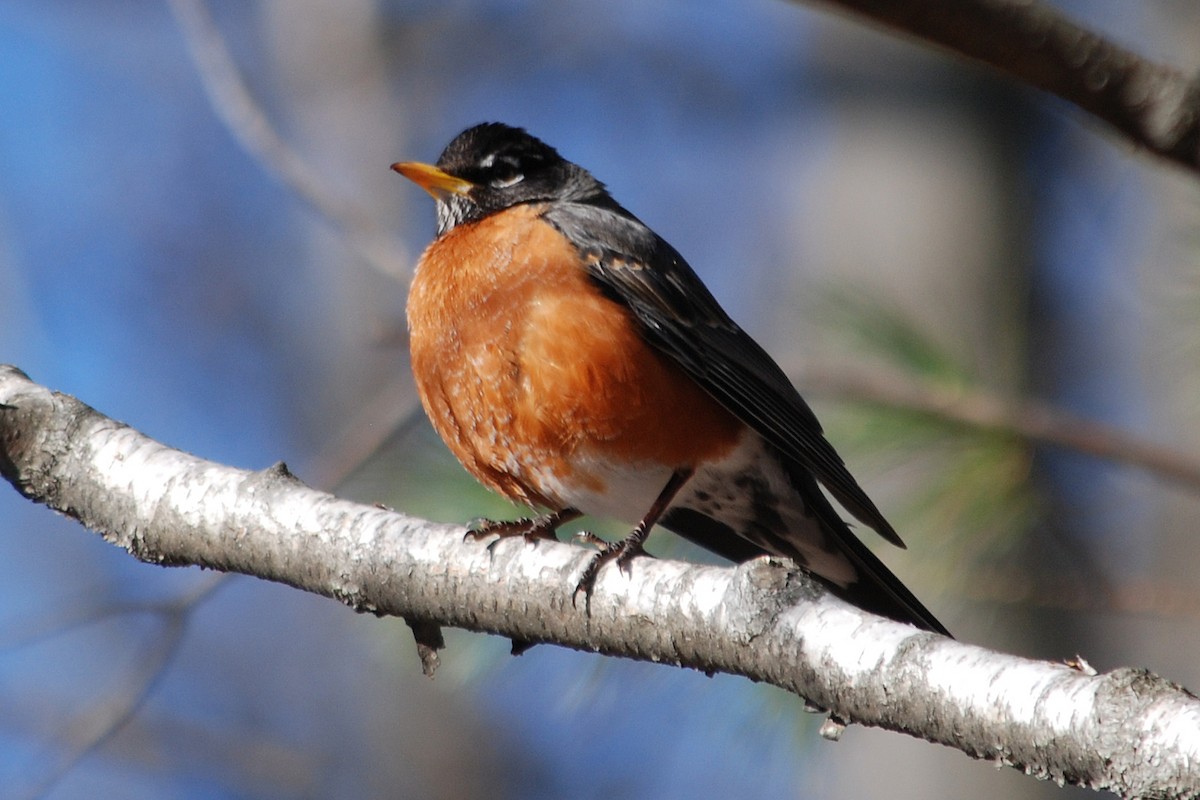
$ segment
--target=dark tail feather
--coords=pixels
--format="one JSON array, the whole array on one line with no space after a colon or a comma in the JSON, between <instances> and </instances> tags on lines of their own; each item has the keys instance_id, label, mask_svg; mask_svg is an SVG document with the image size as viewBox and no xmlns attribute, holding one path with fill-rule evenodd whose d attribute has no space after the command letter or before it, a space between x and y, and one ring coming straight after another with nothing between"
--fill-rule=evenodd
<instances>
[{"instance_id":1,"label":"dark tail feather","mask_svg":"<svg viewBox=\"0 0 1200 800\"><path fill-rule=\"evenodd\" d=\"M920 628L952 637L950 633L892 572L858 539L821 491L812 475L801 467L789 468L792 483L804 499L808 512L816 518L855 568L859 579L845 588L827 582L836 595L865 610L900 621L912 623Z\"/></svg>"},{"instance_id":2,"label":"dark tail feather","mask_svg":"<svg viewBox=\"0 0 1200 800\"><path fill-rule=\"evenodd\" d=\"M816 575L835 595L858 607L881 616L912 624L922 629L950 636L949 632L875 555L854 535L813 483L810 492L801 487L797 487L809 503L809 507L826 527L834 528L830 535L859 574L859 579L845 588ZM717 555L738 563L771 553L739 535L728 525L690 508L677 507L670 510L660 522L663 526Z\"/></svg>"},{"instance_id":3,"label":"dark tail feather","mask_svg":"<svg viewBox=\"0 0 1200 800\"><path fill-rule=\"evenodd\" d=\"M921 628L953 638L950 633L936 618L873 553L847 529L844 534L838 534L839 543L859 574L859 580L844 588L826 581L832 592L853 605L876 614L900 621L911 623Z\"/></svg>"}]
</instances>

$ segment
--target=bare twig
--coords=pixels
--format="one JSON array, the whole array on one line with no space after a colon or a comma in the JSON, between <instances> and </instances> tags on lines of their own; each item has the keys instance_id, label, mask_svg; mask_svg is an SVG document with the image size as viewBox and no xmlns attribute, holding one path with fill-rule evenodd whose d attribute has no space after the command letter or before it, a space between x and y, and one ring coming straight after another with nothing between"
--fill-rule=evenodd
<instances>
[{"instance_id":1,"label":"bare twig","mask_svg":"<svg viewBox=\"0 0 1200 800\"><path fill-rule=\"evenodd\" d=\"M9 624L0 629L0 653L31 646L41 641L112 618L139 614L168 615L175 613L181 607L189 607L198 604L209 596L228 579L228 574L209 575L195 587L180 597L165 601L151 601L115 602L99 604L79 603L75 607L48 617L36 617L22 616L17 624Z\"/></svg>"},{"instance_id":2,"label":"bare twig","mask_svg":"<svg viewBox=\"0 0 1200 800\"><path fill-rule=\"evenodd\" d=\"M949 423L1016 436L1036 444L1052 445L1110 461L1139 467L1158 477L1172 481L1194 491L1200 491L1200 459L1166 446L1151 443L1110 426L1084 419L1044 403L1028 400L1005 399L979 390L940 387L880 372L856 372L815 364L807 364L798 372L797 382L810 396L824 396L876 405L925 415Z\"/></svg>"},{"instance_id":3,"label":"bare twig","mask_svg":"<svg viewBox=\"0 0 1200 800\"><path fill-rule=\"evenodd\" d=\"M1051 585L1040 582L1026 570L976 569L972 570L971 582L964 595L972 600L992 604L1035 606L1059 610L1092 611L1102 607L1104 611L1121 614L1137 614L1176 619L1200 620L1200 590L1187 585L1169 585L1158 579L1124 580L1117 585L1098 591L1094 582L1075 579L1060 580ZM1103 595L1103 605L1098 600L1097 595Z\"/></svg>"},{"instance_id":4,"label":"bare twig","mask_svg":"<svg viewBox=\"0 0 1200 800\"><path fill-rule=\"evenodd\" d=\"M1087 111L1139 147L1195 171L1200 171L1200 83L1175 69L1149 61L1084 28L1052 8L1035 0L808 0L852 12L882 25L986 64L1033 87L1043 89Z\"/></svg>"},{"instance_id":5,"label":"bare twig","mask_svg":"<svg viewBox=\"0 0 1200 800\"><path fill-rule=\"evenodd\" d=\"M1200 701L1178 687L1141 670L1122 670L1101 674L991 652L869 615L838 600L791 565L763 558L732 569L641 558L630 576L612 568L600 572L588 614L571 603L572 588L592 553L557 542L500 541L493 549L465 539L463 527L440 525L345 501L306 488L281 465L257 474L225 467L165 447L71 399L38 386L16 369L0 367L0 472L24 495L71 515L142 560L165 564L192 564L258 576L338 599L356 609L497 634L522 642L540 642L741 675L783 687L830 711L837 720L902 731L1047 778L1109 789L1123 796L1187 797L1200 792Z\"/></svg>"},{"instance_id":6,"label":"bare twig","mask_svg":"<svg viewBox=\"0 0 1200 800\"><path fill-rule=\"evenodd\" d=\"M246 85L224 40L202 0L170 0L170 6L185 37L189 52L214 110L242 147L272 175L339 231L350 248L381 274L407 282L412 263L410 255L394 238L383 233L366 210L354 203L331 195L326 181L322 180L276 131Z\"/></svg>"},{"instance_id":7,"label":"bare twig","mask_svg":"<svg viewBox=\"0 0 1200 800\"><path fill-rule=\"evenodd\" d=\"M115 735L132 720L165 674L183 639L191 612L231 577L227 574L207 576L184 595L163 603L147 603L117 608L122 612L153 613L162 617L165 623L164 631L153 648L140 659L136 670L127 676L121 687L110 695L104 703L78 716L59 744L64 749L38 782L19 795L33 799L44 797L81 761Z\"/></svg>"},{"instance_id":8,"label":"bare twig","mask_svg":"<svg viewBox=\"0 0 1200 800\"><path fill-rule=\"evenodd\" d=\"M334 489L343 482L390 438L403 433L423 420L412 379L406 375L397 377L379 389L350 415L348 423L312 461L313 484L319 487Z\"/></svg>"}]
</instances>

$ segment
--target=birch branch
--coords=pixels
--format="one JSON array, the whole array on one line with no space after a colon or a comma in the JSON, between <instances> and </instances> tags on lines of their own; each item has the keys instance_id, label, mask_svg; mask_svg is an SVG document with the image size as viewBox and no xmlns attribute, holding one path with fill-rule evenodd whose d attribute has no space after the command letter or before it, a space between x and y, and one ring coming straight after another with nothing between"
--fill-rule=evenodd
<instances>
[{"instance_id":1,"label":"birch branch","mask_svg":"<svg viewBox=\"0 0 1200 800\"><path fill-rule=\"evenodd\" d=\"M1182 797L1200 794L1200 702L1185 690L1143 670L1121 669L1098 675L1085 666L1033 661L972 646L869 615L842 602L788 563L763 558L734 568L706 567L665 560L637 559L630 575L611 568L602 569L589 609L573 607L571 592L592 551L562 543L504 540L491 547L463 539L463 527L427 522L377 507L354 504L306 487L281 464L256 473L219 465L167 447L71 398L37 385L15 367L0 367L0 472L22 495L72 517L143 561L165 565L194 565L276 581L339 600L358 610L404 617L414 629L426 661L443 625L506 636L518 643L538 642L746 677L782 687L831 712L832 719L903 732L1044 778L1110 790L1124 797Z\"/></svg>"}]
</instances>

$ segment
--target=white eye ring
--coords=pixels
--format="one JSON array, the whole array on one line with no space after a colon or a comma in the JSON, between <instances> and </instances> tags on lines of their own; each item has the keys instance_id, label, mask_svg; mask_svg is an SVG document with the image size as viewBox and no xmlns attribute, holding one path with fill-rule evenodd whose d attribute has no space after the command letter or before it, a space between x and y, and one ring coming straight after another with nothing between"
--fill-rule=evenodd
<instances>
[{"instance_id":1,"label":"white eye ring","mask_svg":"<svg viewBox=\"0 0 1200 800\"><path fill-rule=\"evenodd\" d=\"M521 173L516 173L511 176L503 179L497 179L490 184L493 188L502 189L510 187L524 180L525 176Z\"/></svg>"}]
</instances>

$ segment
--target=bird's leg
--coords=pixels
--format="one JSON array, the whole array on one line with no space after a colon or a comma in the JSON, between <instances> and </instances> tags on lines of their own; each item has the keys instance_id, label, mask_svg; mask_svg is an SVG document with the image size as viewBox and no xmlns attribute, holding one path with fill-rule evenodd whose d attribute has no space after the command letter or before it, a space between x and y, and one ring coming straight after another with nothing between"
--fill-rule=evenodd
<instances>
[{"instance_id":1,"label":"bird's leg","mask_svg":"<svg viewBox=\"0 0 1200 800\"><path fill-rule=\"evenodd\" d=\"M508 521L480 520L473 522L465 538L479 540L493 535L503 538L521 535L529 542L534 542L539 539L555 539L557 527L581 516L581 512L573 508L567 508L559 511L534 517Z\"/></svg>"},{"instance_id":2,"label":"bird's leg","mask_svg":"<svg viewBox=\"0 0 1200 800\"><path fill-rule=\"evenodd\" d=\"M594 585L600 569L606 563L615 560L622 571L627 572L630 561L635 557L644 553L643 545L652 528L665 512L679 491L694 473L694 468L688 467L675 470L665 486L640 522L625 539L610 543L603 543L601 549L589 562L572 595L573 605L579 593L583 592L589 602ZM586 540L596 542L596 537L589 535Z\"/></svg>"}]
</instances>

